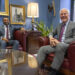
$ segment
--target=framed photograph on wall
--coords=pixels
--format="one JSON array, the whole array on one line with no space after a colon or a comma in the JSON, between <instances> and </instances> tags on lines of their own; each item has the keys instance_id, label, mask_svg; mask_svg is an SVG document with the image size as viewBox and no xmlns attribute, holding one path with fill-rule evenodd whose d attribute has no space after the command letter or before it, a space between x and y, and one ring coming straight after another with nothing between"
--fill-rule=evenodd
<instances>
[{"instance_id":1,"label":"framed photograph on wall","mask_svg":"<svg viewBox=\"0 0 75 75\"><path fill-rule=\"evenodd\" d=\"M13 24L25 24L25 6L16 5L12 5L11 3L10 8L10 23Z\"/></svg>"},{"instance_id":2,"label":"framed photograph on wall","mask_svg":"<svg viewBox=\"0 0 75 75\"><path fill-rule=\"evenodd\" d=\"M9 16L9 0L0 0L0 15Z\"/></svg>"}]
</instances>

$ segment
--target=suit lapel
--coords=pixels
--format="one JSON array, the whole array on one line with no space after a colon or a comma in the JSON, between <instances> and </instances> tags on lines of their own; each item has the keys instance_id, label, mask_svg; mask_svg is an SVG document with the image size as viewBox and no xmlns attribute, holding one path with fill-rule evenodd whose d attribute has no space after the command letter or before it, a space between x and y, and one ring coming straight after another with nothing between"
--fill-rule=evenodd
<instances>
[{"instance_id":1,"label":"suit lapel","mask_svg":"<svg viewBox=\"0 0 75 75\"><path fill-rule=\"evenodd\" d=\"M65 38L68 34L69 30L71 27L69 26L71 26L69 21L65 34ZM58 36L60 36L62 25L62 24L61 22L58 28Z\"/></svg>"},{"instance_id":2,"label":"suit lapel","mask_svg":"<svg viewBox=\"0 0 75 75\"><path fill-rule=\"evenodd\" d=\"M71 22L69 22L65 33L65 37L67 37L70 32L69 31L71 27L70 23L71 25Z\"/></svg>"},{"instance_id":3,"label":"suit lapel","mask_svg":"<svg viewBox=\"0 0 75 75\"><path fill-rule=\"evenodd\" d=\"M5 34L5 29L4 25L2 25L3 37Z\"/></svg>"},{"instance_id":4,"label":"suit lapel","mask_svg":"<svg viewBox=\"0 0 75 75\"><path fill-rule=\"evenodd\" d=\"M60 36L61 31L62 23L61 23L58 28L58 36Z\"/></svg>"}]
</instances>

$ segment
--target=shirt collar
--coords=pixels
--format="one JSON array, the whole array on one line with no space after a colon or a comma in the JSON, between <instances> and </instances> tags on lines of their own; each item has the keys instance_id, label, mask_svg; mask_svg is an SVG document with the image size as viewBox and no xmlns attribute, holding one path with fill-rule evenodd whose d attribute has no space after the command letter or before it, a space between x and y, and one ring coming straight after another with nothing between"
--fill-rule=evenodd
<instances>
[{"instance_id":1,"label":"shirt collar","mask_svg":"<svg viewBox=\"0 0 75 75\"><path fill-rule=\"evenodd\" d=\"M66 23L67 26L68 24L70 20L69 19Z\"/></svg>"},{"instance_id":2,"label":"shirt collar","mask_svg":"<svg viewBox=\"0 0 75 75\"><path fill-rule=\"evenodd\" d=\"M68 25L68 24L70 20L69 20L64 24L66 25ZM61 23L63 24L65 23L63 23Z\"/></svg>"},{"instance_id":3,"label":"shirt collar","mask_svg":"<svg viewBox=\"0 0 75 75\"><path fill-rule=\"evenodd\" d=\"M3 26L6 27L6 25ZM8 27L9 29L9 24Z\"/></svg>"}]
</instances>

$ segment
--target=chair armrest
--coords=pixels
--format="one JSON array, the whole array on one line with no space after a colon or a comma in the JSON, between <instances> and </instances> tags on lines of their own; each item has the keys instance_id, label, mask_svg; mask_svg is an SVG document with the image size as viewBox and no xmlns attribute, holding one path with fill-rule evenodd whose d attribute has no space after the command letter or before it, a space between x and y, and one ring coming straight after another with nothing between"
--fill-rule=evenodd
<instances>
[{"instance_id":1,"label":"chair armrest","mask_svg":"<svg viewBox=\"0 0 75 75\"><path fill-rule=\"evenodd\" d=\"M72 42L69 47L68 50L68 57L70 65L70 70L75 72L75 42Z\"/></svg>"},{"instance_id":2,"label":"chair armrest","mask_svg":"<svg viewBox=\"0 0 75 75\"><path fill-rule=\"evenodd\" d=\"M42 46L49 45L49 38L47 37L43 37L41 36L37 39L39 39L39 45Z\"/></svg>"},{"instance_id":3,"label":"chair armrest","mask_svg":"<svg viewBox=\"0 0 75 75\"><path fill-rule=\"evenodd\" d=\"M19 42L23 48L23 51L27 50L25 48L26 41L25 40L26 35L25 37L24 33L25 35L25 31L18 30L14 32L14 39L19 41Z\"/></svg>"}]
</instances>

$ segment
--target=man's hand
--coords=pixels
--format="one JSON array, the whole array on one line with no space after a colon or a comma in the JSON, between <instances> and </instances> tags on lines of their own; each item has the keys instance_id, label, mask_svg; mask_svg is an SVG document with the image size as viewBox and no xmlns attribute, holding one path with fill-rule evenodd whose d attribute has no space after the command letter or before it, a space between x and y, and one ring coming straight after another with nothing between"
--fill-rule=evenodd
<instances>
[{"instance_id":1,"label":"man's hand","mask_svg":"<svg viewBox=\"0 0 75 75\"><path fill-rule=\"evenodd\" d=\"M10 41L8 39L4 38L1 39L7 42Z\"/></svg>"},{"instance_id":2,"label":"man's hand","mask_svg":"<svg viewBox=\"0 0 75 75\"><path fill-rule=\"evenodd\" d=\"M56 45L60 43L56 38L55 41Z\"/></svg>"},{"instance_id":3,"label":"man's hand","mask_svg":"<svg viewBox=\"0 0 75 75\"><path fill-rule=\"evenodd\" d=\"M52 47L56 46L59 42L59 41L51 36L50 38L49 36L50 40L50 44Z\"/></svg>"},{"instance_id":4,"label":"man's hand","mask_svg":"<svg viewBox=\"0 0 75 75\"><path fill-rule=\"evenodd\" d=\"M50 44L52 47L55 46L54 38L51 36L50 39Z\"/></svg>"},{"instance_id":5,"label":"man's hand","mask_svg":"<svg viewBox=\"0 0 75 75\"><path fill-rule=\"evenodd\" d=\"M22 27L20 30L24 31L25 29Z\"/></svg>"},{"instance_id":6,"label":"man's hand","mask_svg":"<svg viewBox=\"0 0 75 75\"><path fill-rule=\"evenodd\" d=\"M23 27L19 29L22 31L20 32L26 32L26 31Z\"/></svg>"}]
</instances>

